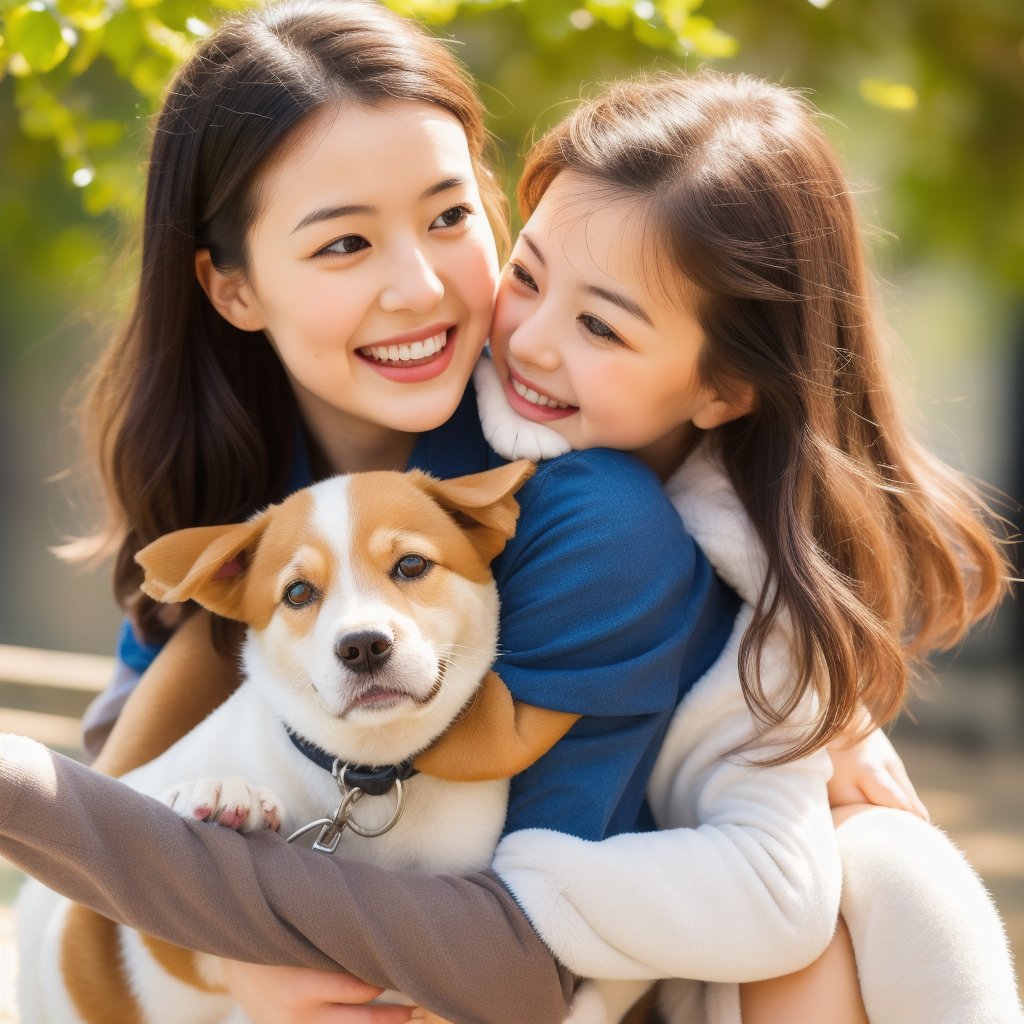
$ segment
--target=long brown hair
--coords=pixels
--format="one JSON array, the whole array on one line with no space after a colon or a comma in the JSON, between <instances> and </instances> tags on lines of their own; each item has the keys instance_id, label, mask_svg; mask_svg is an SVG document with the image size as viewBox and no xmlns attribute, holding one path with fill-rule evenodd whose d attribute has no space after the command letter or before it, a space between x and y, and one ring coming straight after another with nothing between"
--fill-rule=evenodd
<instances>
[{"instance_id":1,"label":"long brown hair","mask_svg":"<svg viewBox=\"0 0 1024 1024\"><path fill-rule=\"evenodd\" d=\"M140 573L133 556L140 548L168 531L188 526L229 522L283 496L293 452L297 421L286 376L269 342L232 327L214 311L197 281L193 265L197 249L207 247L218 270L247 269L247 232L257 213L260 174L303 121L324 105L347 101L371 105L400 98L432 103L452 113L464 128L485 207L500 246L507 226L504 197L487 164L483 110L470 78L444 44L413 23L368 0L294 0L243 14L225 23L201 45L172 82L154 127L148 173L139 286L131 316L95 368L84 410L87 441L97 461L111 516L99 539L115 549L114 590L146 640L159 640L168 632L155 603L139 592Z\"/></svg>"},{"instance_id":2,"label":"long brown hair","mask_svg":"<svg viewBox=\"0 0 1024 1024\"><path fill-rule=\"evenodd\" d=\"M527 217L558 173L572 169L613 192L640 200L657 254L685 280L698 286L698 314L705 338L698 369L703 381L728 396L740 385L753 386L757 398L754 412L716 429L714 441L768 555L769 572L741 647L740 672L746 700L765 727L784 720L811 686L818 692L820 713L813 729L785 757L807 754L848 728L865 705L879 724L897 715L905 699L910 667L929 651L951 646L1004 595L1008 573L987 507L973 487L916 442L905 427L886 363L868 280L858 219L841 169L813 107L797 93L754 78L704 73L619 83L579 107L537 143L528 156L518 198ZM759 664L768 636L785 612L790 617L796 676L786 702L775 707L760 684Z\"/></svg>"}]
</instances>

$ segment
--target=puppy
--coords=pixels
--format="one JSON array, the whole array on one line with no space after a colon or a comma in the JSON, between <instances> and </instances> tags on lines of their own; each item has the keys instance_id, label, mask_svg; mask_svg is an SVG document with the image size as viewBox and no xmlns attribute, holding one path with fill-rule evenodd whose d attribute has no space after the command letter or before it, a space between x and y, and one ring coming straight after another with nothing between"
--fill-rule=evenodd
<instances>
[{"instance_id":1,"label":"puppy","mask_svg":"<svg viewBox=\"0 0 1024 1024\"><path fill-rule=\"evenodd\" d=\"M513 495L534 469L520 462L457 480L437 481L421 473L369 473L328 479L241 524L181 530L140 551L147 593L163 602L194 600L217 614L246 623L243 685L201 724L158 758L123 777L126 784L170 802L181 813L239 829L280 828L286 836L313 822L304 841L336 854L394 867L461 873L489 865L506 814L507 780L454 782L411 770L412 761L471 706L496 654L498 598L489 566L514 531L518 508ZM246 1020L223 987L216 958L184 952L107 921L30 881L19 900L22 1020L28 1024L101 1024L124 1020L155 1024Z\"/></svg>"}]
</instances>

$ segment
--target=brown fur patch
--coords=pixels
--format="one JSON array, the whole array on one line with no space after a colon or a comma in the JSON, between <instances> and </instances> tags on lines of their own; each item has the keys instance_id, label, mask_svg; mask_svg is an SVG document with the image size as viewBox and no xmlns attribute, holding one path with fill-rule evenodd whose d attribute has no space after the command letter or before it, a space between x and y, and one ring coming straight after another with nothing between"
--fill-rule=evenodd
<instances>
[{"instance_id":1,"label":"brown fur patch","mask_svg":"<svg viewBox=\"0 0 1024 1024\"><path fill-rule=\"evenodd\" d=\"M405 553L416 552L415 538L429 538L430 548L443 553L442 567L474 582L485 582L490 579L490 567L462 528L408 476L383 473L365 473L353 478L350 485L351 551L367 554L372 562L369 568L376 577L386 578L396 559ZM404 544L403 537L409 537L408 547ZM424 591L429 579L422 580Z\"/></svg>"},{"instance_id":2,"label":"brown fur patch","mask_svg":"<svg viewBox=\"0 0 1024 1024\"><path fill-rule=\"evenodd\" d=\"M61 940L60 964L67 990L80 1016L90 1024L144 1024L140 1010L123 971L117 924L82 905L74 904L69 907Z\"/></svg>"},{"instance_id":3,"label":"brown fur patch","mask_svg":"<svg viewBox=\"0 0 1024 1024\"><path fill-rule=\"evenodd\" d=\"M580 716L572 713L554 711L513 700L512 695L496 673L491 670L485 678L470 704L448 730L414 761L416 768L432 776L453 781L477 781L509 778L530 766L564 736Z\"/></svg>"},{"instance_id":4,"label":"brown fur patch","mask_svg":"<svg viewBox=\"0 0 1024 1024\"><path fill-rule=\"evenodd\" d=\"M279 606L285 586L294 579L304 579L323 593L332 585L335 558L314 521L314 500L312 491L307 489L296 493L279 506L267 511L269 521L245 575L246 581L244 596L238 608L238 618L256 629L265 629ZM300 608L290 622L300 634L312 627L315 615L306 616Z\"/></svg>"},{"instance_id":5,"label":"brown fur patch","mask_svg":"<svg viewBox=\"0 0 1024 1024\"><path fill-rule=\"evenodd\" d=\"M227 991L225 987L210 984L199 973L196 962L196 954L191 950L142 934L141 938L147 950L167 973L178 980L200 991L210 993L223 993Z\"/></svg>"},{"instance_id":6,"label":"brown fur patch","mask_svg":"<svg viewBox=\"0 0 1024 1024\"><path fill-rule=\"evenodd\" d=\"M142 590L158 600L176 602L192 599L219 615L263 629L269 621L279 595L268 596L271 584L292 556L300 540L315 533L309 528L313 499L309 489L300 491L246 523L184 529L159 538L137 554L136 559L146 572ZM288 538L287 542L264 542L268 533ZM221 573L225 566L237 562L235 570L225 576Z\"/></svg>"}]
</instances>

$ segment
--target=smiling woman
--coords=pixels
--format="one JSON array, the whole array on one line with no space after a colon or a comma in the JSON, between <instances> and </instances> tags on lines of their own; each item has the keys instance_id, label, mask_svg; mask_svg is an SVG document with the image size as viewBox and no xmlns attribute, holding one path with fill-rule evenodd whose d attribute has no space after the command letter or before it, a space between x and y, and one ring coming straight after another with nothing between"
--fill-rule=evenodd
<instances>
[{"instance_id":1,"label":"smiling woman","mask_svg":"<svg viewBox=\"0 0 1024 1024\"><path fill-rule=\"evenodd\" d=\"M396 102L331 106L314 115L266 171L257 217L248 239L248 263L244 269L218 269L209 248L196 253L198 277L216 310L239 330L263 332L286 368L303 420L333 467L351 470L379 467L387 450L396 469L405 463L412 443L401 436L440 426L455 411L489 328L497 256L476 180L465 131L454 116L428 103ZM416 151L416 161L394 159L402 151Z\"/></svg>"},{"instance_id":2,"label":"smiling woman","mask_svg":"<svg viewBox=\"0 0 1024 1024\"><path fill-rule=\"evenodd\" d=\"M548 425L573 448L603 446L632 451L667 478L701 434L750 412L754 401L753 387L736 387L729 396L704 383L699 370L705 339L697 311L698 289L668 267L659 267L657 279L649 256L651 249L642 205L629 195L610 196L584 176L568 172L558 175L545 192L516 243L498 293L490 346L510 406L526 419ZM664 282L678 279L674 297Z\"/></svg>"}]
</instances>

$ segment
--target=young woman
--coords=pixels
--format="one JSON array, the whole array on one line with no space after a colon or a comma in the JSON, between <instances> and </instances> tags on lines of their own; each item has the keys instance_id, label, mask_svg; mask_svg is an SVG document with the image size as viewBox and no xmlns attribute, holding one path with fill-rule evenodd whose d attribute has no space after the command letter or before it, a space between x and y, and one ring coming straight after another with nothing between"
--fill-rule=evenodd
<instances>
[{"instance_id":1,"label":"young woman","mask_svg":"<svg viewBox=\"0 0 1024 1024\"><path fill-rule=\"evenodd\" d=\"M519 188L525 223L502 279L491 337L493 365L477 368L478 392L489 439L508 458L527 450L554 453L596 445L632 451L664 479L689 529L719 572L754 609L738 652L743 696L765 728L781 725L803 689L822 696L817 722L782 757L831 738L866 710L882 724L902 707L908 673L928 651L951 644L1005 592L1007 569L990 531L994 524L972 487L910 439L893 393L864 266L856 215L837 160L810 107L795 93L755 80L707 74L619 84L577 110L533 147ZM920 817L843 807L844 901L871 1021L1017 1020L1018 1006L1005 941L986 895L949 842ZM620 837L596 848L554 835L507 838L496 864L541 932L578 971L599 976L622 974L640 949L667 974L706 978L675 949L659 949L650 921L697 905L708 876L638 890L601 887L618 854L623 871L643 857L647 874L668 876L682 861L683 840L667 841L660 859L643 839ZM688 776L693 730L712 729L720 711L705 681L683 701L649 789L662 827L700 822ZM743 991L744 1016L790 1022L822 1020L822 992L835 994L851 975L839 958L834 983L823 969ZM789 688L770 689L779 636L789 641ZM847 785L845 740L833 748L837 791ZM571 901L580 956L564 940L566 900Z\"/></svg>"}]
</instances>

